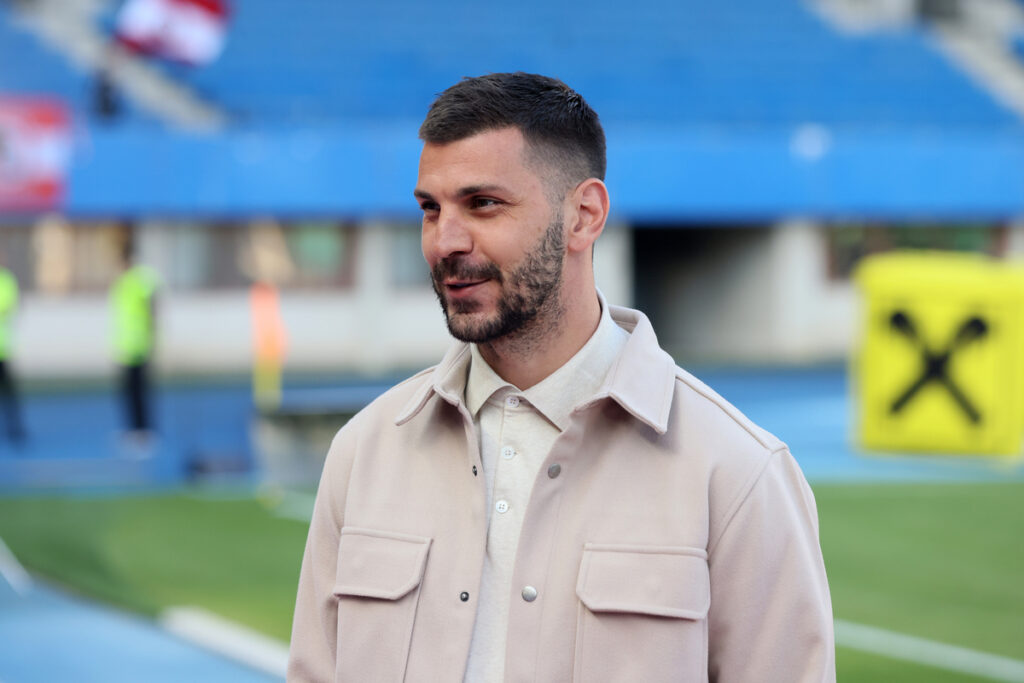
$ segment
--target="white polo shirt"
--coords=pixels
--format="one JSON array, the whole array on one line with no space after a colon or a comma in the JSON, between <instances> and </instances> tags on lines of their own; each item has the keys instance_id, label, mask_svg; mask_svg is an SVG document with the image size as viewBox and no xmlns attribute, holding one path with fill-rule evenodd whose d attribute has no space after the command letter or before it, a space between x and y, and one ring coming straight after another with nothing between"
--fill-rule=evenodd
<instances>
[{"instance_id":1,"label":"white polo shirt","mask_svg":"<svg viewBox=\"0 0 1024 683\"><path fill-rule=\"evenodd\" d=\"M472 357L465 390L465 402L474 419L484 470L489 515L486 553L482 573L478 608L465 677L467 683L500 683L504 678L505 651L513 566L524 514L536 477L549 475L537 472L559 434L566 428L573 408L595 394L628 339L628 333L613 322L603 298L599 296L602 310L599 325L587 343L565 364L535 386L523 391L500 378L483 358L476 345L471 345Z\"/></svg>"}]
</instances>

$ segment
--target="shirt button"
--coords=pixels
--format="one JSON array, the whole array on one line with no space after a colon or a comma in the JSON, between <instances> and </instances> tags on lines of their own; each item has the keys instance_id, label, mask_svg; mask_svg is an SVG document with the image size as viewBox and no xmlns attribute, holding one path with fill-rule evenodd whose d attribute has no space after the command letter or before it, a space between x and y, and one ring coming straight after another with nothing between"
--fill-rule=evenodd
<instances>
[{"instance_id":1,"label":"shirt button","mask_svg":"<svg viewBox=\"0 0 1024 683\"><path fill-rule=\"evenodd\" d=\"M467 592L462 592L459 597L461 601L466 602L469 600L469 593Z\"/></svg>"},{"instance_id":2,"label":"shirt button","mask_svg":"<svg viewBox=\"0 0 1024 683\"><path fill-rule=\"evenodd\" d=\"M509 460L516 456L516 450L511 447L506 446L501 451L503 459Z\"/></svg>"},{"instance_id":3,"label":"shirt button","mask_svg":"<svg viewBox=\"0 0 1024 683\"><path fill-rule=\"evenodd\" d=\"M501 500L496 503L495 508L499 513L503 513L507 512L509 508L509 504L505 500Z\"/></svg>"},{"instance_id":4,"label":"shirt button","mask_svg":"<svg viewBox=\"0 0 1024 683\"><path fill-rule=\"evenodd\" d=\"M547 471L549 478L553 479L558 477L561 471L561 465L556 463L550 466Z\"/></svg>"},{"instance_id":5,"label":"shirt button","mask_svg":"<svg viewBox=\"0 0 1024 683\"><path fill-rule=\"evenodd\" d=\"M508 396L506 399L506 403L507 407L511 408L515 408L519 406L520 399L516 396Z\"/></svg>"},{"instance_id":6,"label":"shirt button","mask_svg":"<svg viewBox=\"0 0 1024 683\"><path fill-rule=\"evenodd\" d=\"M521 594L524 601L529 602L533 602L537 598L538 594L536 589L532 586L525 586L522 590Z\"/></svg>"}]
</instances>

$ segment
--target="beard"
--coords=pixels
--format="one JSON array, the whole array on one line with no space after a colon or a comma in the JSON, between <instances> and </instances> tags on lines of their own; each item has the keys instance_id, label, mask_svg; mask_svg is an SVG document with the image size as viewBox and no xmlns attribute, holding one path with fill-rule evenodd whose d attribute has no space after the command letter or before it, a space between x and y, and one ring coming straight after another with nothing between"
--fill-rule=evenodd
<instances>
[{"instance_id":1,"label":"beard","mask_svg":"<svg viewBox=\"0 0 1024 683\"><path fill-rule=\"evenodd\" d=\"M506 274L493 262L476 265L464 263L461 257L441 259L432 270L432 284L446 318L446 324L451 335L464 342L480 344L521 333L540 318L555 320L556 316L541 315L558 311L565 251L565 241L562 213L558 211L537 244L516 268ZM489 279L498 283L501 292L494 312L488 316L476 315L484 305L478 300L448 300L441 284L447 277L468 280Z\"/></svg>"}]
</instances>

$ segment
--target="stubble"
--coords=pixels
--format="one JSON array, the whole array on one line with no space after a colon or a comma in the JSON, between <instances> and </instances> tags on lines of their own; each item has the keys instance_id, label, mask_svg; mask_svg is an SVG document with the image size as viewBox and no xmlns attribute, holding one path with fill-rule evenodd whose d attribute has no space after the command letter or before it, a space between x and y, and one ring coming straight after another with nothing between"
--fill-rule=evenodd
<instances>
[{"instance_id":1,"label":"stubble","mask_svg":"<svg viewBox=\"0 0 1024 683\"><path fill-rule=\"evenodd\" d=\"M446 319L446 324L451 335L464 342L486 344L502 340L525 350L533 346L542 338L555 332L560 317L562 276L565 253L565 239L562 213L558 210L537 245L514 270L504 274L494 262L473 266L461 262L461 257L439 261L432 270L432 284ZM439 283L447 278L467 279L491 279L497 282L501 291L496 310L491 316L481 319L471 316L481 307L478 301L447 300Z\"/></svg>"}]
</instances>

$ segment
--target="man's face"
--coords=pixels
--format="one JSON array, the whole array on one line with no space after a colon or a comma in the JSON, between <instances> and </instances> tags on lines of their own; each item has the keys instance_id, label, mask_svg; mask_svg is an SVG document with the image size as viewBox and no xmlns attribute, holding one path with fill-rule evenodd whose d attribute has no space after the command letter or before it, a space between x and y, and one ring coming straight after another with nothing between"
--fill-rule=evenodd
<instances>
[{"instance_id":1,"label":"man's face","mask_svg":"<svg viewBox=\"0 0 1024 683\"><path fill-rule=\"evenodd\" d=\"M446 145L424 144L415 194L423 210L422 249L432 274L432 281L452 335L464 341L483 343L526 330L532 323L551 319L558 311L565 243L561 210L550 203L544 176L526 165L525 142L517 128L488 131Z\"/></svg>"}]
</instances>

